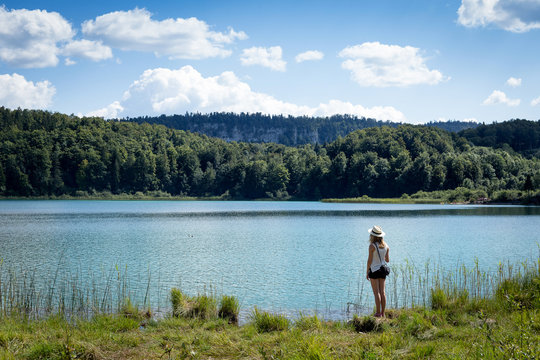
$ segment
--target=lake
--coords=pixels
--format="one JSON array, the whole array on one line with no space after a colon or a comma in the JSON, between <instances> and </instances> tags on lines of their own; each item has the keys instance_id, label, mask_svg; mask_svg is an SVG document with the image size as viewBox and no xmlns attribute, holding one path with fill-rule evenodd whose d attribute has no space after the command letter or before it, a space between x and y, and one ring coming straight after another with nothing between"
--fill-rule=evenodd
<instances>
[{"instance_id":1,"label":"lake","mask_svg":"<svg viewBox=\"0 0 540 360\"><path fill-rule=\"evenodd\" d=\"M30 271L42 282L67 274L79 277L83 281L94 281L101 287L112 272L125 272L134 296L141 298L149 285L153 307L167 307L167 294L171 287L179 287L190 295L210 290L239 297L244 310L256 305L260 308L288 313L304 310L327 313L331 317L343 311L349 302L365 301L368 308L373 306L368 282L364 279L368 245L368 229L378 224L386 231L392 267L409 263L422 269L427 262L443 269L454 269L461 264L473 267L476 260L483 271L494 272L500 262L519 265L523 261L537 261L540 251L540 207L517 206L344 204L310 202L224 202L202 201L6 201L0 201L0 256L3 268Z\"/></svg>"}]
</instances>

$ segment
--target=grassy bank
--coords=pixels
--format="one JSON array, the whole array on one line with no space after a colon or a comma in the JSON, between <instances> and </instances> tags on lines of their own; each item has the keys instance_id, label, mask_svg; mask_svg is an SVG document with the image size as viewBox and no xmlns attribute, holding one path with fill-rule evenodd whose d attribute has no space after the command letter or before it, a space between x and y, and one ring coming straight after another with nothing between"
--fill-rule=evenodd
<instances>
[{"instance_id":1,"label":"grassy bank","mask_svg":"<svg viewBox=\"0 0 540 360\"><path fill-rule=\"evenodd\" d=\"M325 322L315 316L300 316L295 322L277 315L254 310L250 323L240 327L226 319L206 313L196 313L167 317L158 321L147 318L144 314L132 310L113 315L98 315L88 320L67 319L59 315L32 321L22 316L4 317L0 323L0 358L7 359L193 359L226 358L283 359L373 359L382 358L439 359L500 358L533 359L540 353L540 278L537 273L505 282L493 298L480 300L471 300L464 294L455 295L434 288L431 298L431 306L389 311L386 319L379 320L369 316L355 317L350 322Z\"/></svg>"},{"instance_id":2,"label":"grassy bank","mask_svg":"<svg viewBox=\"0 0 540 360\"><path fill-rule=\"evenodd\" d=\"M0 200L165 200L188 201L213 200L228 200L228 198L223 196L203 197L173 196L167 193L158 191L146 192L139 192L132 194L123 193L119 194L114 194L110 192L95 192L91 193L79 191L71 195L65 194L57 196L56 195L44 196L30 196L26 197L14 196L0 196Z\"/></svg>"},{"instance_id":3,"label":"grassy bank","mask_svg":"<svg viewBox=\"0 0 540 360\"><path fill-rule=\"evenodd\" d=\"M96 309L91 316L80 316L66 311L69 306L50 312L43 316L35 316L32 306L25 307L25 303L36 303L30 282L2 283L0 289L3 310L0 315L0 359L193 359L226 358L283 359L376 359L381 358L440 359L499 358L532 359L540 355L540 260L533 264L494 277L493 290L488 292L475 291L484 287L480 284L487 275L476 268L477 276L471 278L468 271L447 275L429 274L437 279L429 289L425 305L389 310L385 319L354 315L350 321L325 321L318 317L299 314L295 320L254 308L246 324L238 327L237 322L240 306L234 297L211 294L187 295L178 289L172 289L168 295L170 309L165 316L157 318L145 306L139 307L126 298L109 312ZM400 281L409 281L421 273L415 273ZM406 277L403 273L395 273L396 278ZM20 306L9 306L11 302L17 302ZM69 303L67 299L59 299L64 303Z\"/></svg>"},{"instance_id":4,"label":"grassy bank","mask_svg":"<svg viewBox=\"0 0 540 360\"><path fill-rule=\"evenodd\" d=\"M421 199L403 198L372 198L365 196L361 197L353 198L344 198L340 199L334 198L324 199L320 200L323 202L336 203L370 203L393 204L440 204L445 202L440 199L431 199L425 198Z\"/></svg>"}]
</instances>

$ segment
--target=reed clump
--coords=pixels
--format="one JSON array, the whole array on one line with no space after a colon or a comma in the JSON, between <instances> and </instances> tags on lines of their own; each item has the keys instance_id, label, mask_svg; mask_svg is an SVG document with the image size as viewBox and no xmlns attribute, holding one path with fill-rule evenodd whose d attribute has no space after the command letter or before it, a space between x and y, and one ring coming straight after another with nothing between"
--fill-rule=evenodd
<instances>
[{"instance_id":1,"label":"reed clump","mask_svg":"<svg viewBox=\"0 0 540 360\"><path fill-rule=\"evenodd\" d=\"M217 303L214 296L205 294L202 295L192 296L185 295L182 291L177 288L173 288L171 291L171 298L172 312L173 316L178 317L209 319L217 317Z\"/></svg>"},{"instance_id":2,"label":"reed clump","mask_svg":"<svg viewBox=\"0 0 540 360\"><path fill-rule=\"evenodd\" d=\"M251 320L255 327L259 333L263 333L277 331L281 331L288 330L289 326L289 320L283 315L279 314L275 314L264 311L260 311L257 307L254 307L251 316Z\"/></svg>"},{"instance_id":3,"label":"reed clump","mask_svg":"<svg viewBox=\"0 0 540 360\"><path fill-rule=\"evenodd\" d=\"M205 294L200 294L196 296L189 296L185 294L178 288L172 288L170 294L173 317L195 318L207 320L220 318L226 320L232 324L238 324L238 319L240 308L238 299L234 296L222 295L219 301L216 295L211 293Z\"/></svg>"},{"instance_id":4,"label":"reed clump","mask_svg":"<svg viewBox=\"0 0 540 360\"><path fill-rule=\"evenodd\" d=\"M240 308L239 302L237 298L233 296L223 295L220 300L220 304L218 314L219 317L225 319L232 324L238 324Z\"/></svg>"}]
</instances>

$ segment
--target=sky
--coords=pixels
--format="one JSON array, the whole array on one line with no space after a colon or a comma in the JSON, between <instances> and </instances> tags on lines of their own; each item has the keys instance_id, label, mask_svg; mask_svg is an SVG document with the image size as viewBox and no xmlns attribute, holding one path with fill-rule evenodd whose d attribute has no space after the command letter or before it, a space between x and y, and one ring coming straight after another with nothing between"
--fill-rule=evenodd
<instances>
[{"instance_id":1,"label":"sky","mask_svg":"<svg viewBox=\"0 0 540 360\"><path fill-rule=\"evenodd\" d=\"M327 1L205 1L55 1L0 1L0 107L39 109L77 115L116 118L222 111L317 116L347 114L408 123L455 120L491 123L517 118L537 120L540 116L540 0L472 0L450 1L429 0Z\"/></svg>"}]
</instances>

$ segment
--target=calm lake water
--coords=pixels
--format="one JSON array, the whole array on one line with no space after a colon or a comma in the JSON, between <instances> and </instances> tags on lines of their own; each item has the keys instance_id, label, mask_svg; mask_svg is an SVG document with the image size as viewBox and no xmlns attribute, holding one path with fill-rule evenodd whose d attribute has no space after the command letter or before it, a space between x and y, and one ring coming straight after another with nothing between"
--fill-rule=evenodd
<instances>
[{"instance_id":1,"label":"calm lake water","mask_svg":"<svg viewBox=\"0 0 540 360\"><path fill-rule=\"evenodd\" d=\"M370 300L369 284L364 278L368 245L368 229L374 224L382 226L387 235L392 266L408 261L421 267L428 261L450 269L462 264L473 266L477 258L481 269L493 272L501 261L518 264L524 260L535 261L540 254L540 208L517 206L338 204L309 202L103 201L0 201L0 255L4 269L11 268L33 271L41 279L51 279L56 272L102 281L117 267L123 271L127 268L131 289L140 296L150 282L154 304L166 305L168 290L175 285L191 295L211 288L218 292L238 296L244 308L258 307L275 311L293 312L301 310L340 311L358 295L359 287L364 286L365 299Z\"/></svg>"}]
</instances>

